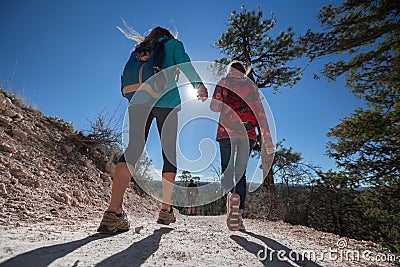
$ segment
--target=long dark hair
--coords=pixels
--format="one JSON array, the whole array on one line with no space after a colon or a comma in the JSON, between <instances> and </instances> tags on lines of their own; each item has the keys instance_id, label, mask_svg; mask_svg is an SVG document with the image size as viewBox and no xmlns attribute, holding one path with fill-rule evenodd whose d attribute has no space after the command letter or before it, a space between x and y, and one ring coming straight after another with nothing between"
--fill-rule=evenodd
<instances>
[{"instance_id":1,"label":"long dark hair","mask_svg":"<svg viewBox=\"0 0 400 267\"><path fill-rule=\"evenodd\" d=\"M155 43L156 40L161 37L165 36L168 38L174 38L174 37L168 29L161 27L158 26L151 30L151 32L147 35L143 41L136 46L136 48L141 47L153 47Z\"/></svg>"}]
</instances>

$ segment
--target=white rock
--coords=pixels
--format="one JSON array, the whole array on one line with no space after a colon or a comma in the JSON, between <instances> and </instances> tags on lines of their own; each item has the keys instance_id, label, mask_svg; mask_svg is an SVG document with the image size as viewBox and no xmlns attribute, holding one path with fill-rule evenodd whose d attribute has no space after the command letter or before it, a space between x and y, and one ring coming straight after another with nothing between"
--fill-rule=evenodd
<instances>
[{"instance_id":1,"label":"white rock","mask_svg":"<svg viewBox=\"0 0 400 267\"><path fill-rule=\"evenodd\" d=\"M4 142L3 141L0 145L0 150L1 150L15 154L17 151L17 149L14 149L16 148Z\"/></svg>"},{"instance_id":2,"label":"white rock","mask_svg":"<svg viewBox=\"0 0 400 267\"><path fill-rule=\"evenodd\" d=\"M19 122L23 120L24 118L21 114L17 113L15 117L12 119L16 122Z\"/></svg>"},{"instance_id":3,"label":"white rock","mask_svg":"<svg viewBox=\"0 0 400 267\"><path fill-rule=\"evenodd\" d=\"M7 192L6 187L4 183L0 183L0 195L2 196L6 196L7 194Z\"/></svg>"},{"instance_id":4,"label":"white rock","mask_svg":"<svg viewBox=\"0 0 400 267\"><path fill-rule=\"evenodd\" d=\"M12 119L8 117L0 115L0 123L4 124L5 125L9 125L12 121Z\"/></svg>"},{"instance_id":5,"label":"white rock","mask_svg":"<svg viewBox=\"0 0 400 267\"><path fill-rule=\"evenodd\" d=\"M0 101L0 110L6 110L12 108L14 108L14 105L13 105L11 100L7 97L6 97Z\"/></svg>"}]
</instances>

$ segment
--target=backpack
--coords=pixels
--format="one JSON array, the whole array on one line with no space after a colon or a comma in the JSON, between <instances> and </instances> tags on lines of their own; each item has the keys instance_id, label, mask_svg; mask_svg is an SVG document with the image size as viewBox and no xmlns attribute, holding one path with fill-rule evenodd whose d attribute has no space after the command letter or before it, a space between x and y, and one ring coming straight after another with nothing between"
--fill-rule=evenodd
<instances>
[{"instance_id":1,"label":"backpack","mask_svg":"<svg viewBox=\"0 0 400 267\"><path fill-rule=\"evenodd\" d=\"M155 44L153 48L145 47L138 47L131 53L130 57L126 63L121 78L121 92L124 97L127 98L131 105L138 105L154 103L168 87L168 77L165 70L162 67L164 56L164 44L171 39L165 38Z\"/></svg>"},{"instance_id":2,"label":"backpack","mask_svg":"<svg viewBox=\"0 0 400 267\"><path fill-rule=\"evenodd\" d=\"M227 107L225 104L222 112L221 121L223 126L235 131L251 130L256 127L258 123L254 116L253 112L249 106L256 106L251 103L257 100L257 96L255 93L255 89L252 83L247 80L241 81L227 77L228 78L224 78L224 83L226 87L223 92L223 102L226 103L228 99L234 100L239 103L239 106L235 108ZM235 90L235 88L240 88L239 90Z\"/></svg>"}]
</instances>

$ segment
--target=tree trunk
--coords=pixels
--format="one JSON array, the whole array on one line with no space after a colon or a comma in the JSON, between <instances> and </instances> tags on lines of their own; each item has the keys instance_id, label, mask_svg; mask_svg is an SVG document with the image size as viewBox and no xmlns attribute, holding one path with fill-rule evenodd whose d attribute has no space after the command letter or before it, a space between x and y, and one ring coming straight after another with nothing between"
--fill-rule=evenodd
<instances>
[{"instance_id":1,"label":"tree trunk","mask_svg":"<svg viewBox=\"0 0 400 267\"><path fill-rule=\"evenodd\" d=\"M266 215L267 219L271 218L271 213L273 209L275 206L275 188L273 170L273 159L273 155L268 155L265 150L265 148L262 148L261 155L262 161L263 181L263 186L264 198L267 209L267 213Z\"/></svg>"}]
</instances>

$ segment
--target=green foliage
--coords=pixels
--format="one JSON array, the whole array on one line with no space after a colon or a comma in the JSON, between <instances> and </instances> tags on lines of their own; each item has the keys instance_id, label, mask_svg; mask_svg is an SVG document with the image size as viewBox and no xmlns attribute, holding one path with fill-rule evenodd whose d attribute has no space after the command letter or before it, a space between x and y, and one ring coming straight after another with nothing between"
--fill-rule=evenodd
<instances>
[{"instance_id":1,"label":"green foliage","mask_svg":"<svg viewBox=\"0 0 400 267\"><path fill-rule=\"evenodd\" d=\"M289 223L308 226L323 231L330 232L359 240L370 240L380 244L395 252L399 252L400 228L400 182L398 178L389 185L387 184L355 190L355 182L362 179L350 179L347 171L336 172L332 171L322 172L312 164L304 162L300 153L284 146L283 142L279 142L276 152L275 163L273 167L274 176L277 182L274 192L275 203L272 212L268 212L269 207L266 205L264 188L260 187L256 192L248 194L245 216L249 218L282 220Z\"/></svg>"},{"instance_id":2,"label":"green foliage","mask_svg":"<svg viewBox=\"0 0 400 267\"><path fill-rule=\"evenodd\" d=\"M311 60L327 55L348 54L345 58L339 59L335 62L330 62L326 64L322 73L329 79L334 81L341 75L347 73L346 82L347 87L356 95L360 97L377 94L382 90L399 88L400 82L399 66L400 26L399 22L400 14L400 3L396 1L381 0L375 1L353 1L347 0L337 7L331 5L322 7L318 16L319 21L325 31L321 33L314 33L309 30L300 40L306 49L306 53Z\"/></svg>"},{"instance_id":3,"label":"green foliage","mask_svg":"<svg viewBox=\"0 0 400 267\"><path fill-rule=\"evenodd\" d=\"M358 109L329 131L330 142L327 147L328 155L334 159L341 171L340 173L324 175L319 184L318 191L329 196L326 201L336 197L352 207L356 206L358 211L355 218L349 214L353 211L340 206L331 209L331 214L338 214L343 226L351 237L370 239L396 251L399 250L400 221L399 198L400 156L400 9L400 1L379 0L375 1L347 0L337 7L329 6L322 7L318 16L324 31L319 33L308 31L299 41L304 47L306 53L311 60L331 55L336 55L337 60L326 63L321 73L331 81L335 81L340 75L345 75L346 87L357 97L364 100L369 109ZM351 189L367 185L369 189L357 193ZM344 215L340 210L350 211ZM334 188L340 191L328 191ZM341 231L337 228L331 228L335 231Z\"/></svg>"},{"instance_id":4,"label":"green foliage","mask_svg":"<svg viewBox=\"0 0 400 267\"><path fill-rule=\"evenodd\" d=\"M249 77L253 79L259 88L271 87L276 91L282 86L286 86L291 87L299 81L301 77L301 71L299 67L293 66L287 66L288 62L301 56L302 53L294 40L294 33L290 27L286 32L281 32L274 38L270 36L270 32L277 22L276 18L273 14L271 18L264 19L261 9L249 11L247 11L243 5L240 14L233 10L228 20L228 29L215 44L216 47L220 48L222 53L229 57L218 59L217 63L227 64L232 60L239 60L252 67Z\"/></svg>"},{"instance_id":5,"label":"green foliage","mask_svg":"<svg viewBox=\"0 0 400 267\"><path fill-rule=\"evenodd\" d=\"M186 186L188 185L190 180L192 177L191 173L189 172L191 171L183 170L181 175L178 176L183 184Z\"/></svg>"},{"instance_id":6,"label":"green foliage","mask_svg":"<svg viewBox=\"0 0 400 267\"><path fill-rule=\"evenodd\" d=\"M392 184L399 179L400 171L400 127L399 122L400 118L399 109L394 112L388 112L384 113L374 110L364 110L358 109L348 118L343 119L340 124L329 131L328 137L336 138L328 143L329 150L328 155L335 159L339 167L343 167L347 172L348 178L353 186L358 186L364 184L377 185Z\"/></svg>"},{"instance_id":7,"label":"green foliage","mask_svg":"<svg viewBox=\"0 0 400 267\"><path fill-rule=\"evenodd\" d=\"M311 60L323 56L347 53L347 57L326 64L322 73L330 80L336 80L341 74L346 74L346 86L355 96L365 100L370 110L359 109L353 112L350 117L343 119L341 123L330 130L328 136L332 138L328 145L328 154L336 160L339 167L343 167L348 172L348 176L354 186L367 183L375 185L394 182L400 176L400 97L400 3L396 1L378 0L380 1L346 1L336 8L330 5L322 8L318 17L325 31L320 33L307 32L300 41L304 46Z\"/></svg>"},{"instance_id":8,"label":"green foliage","mask_svg":"<svg viewBox=\"0 0 400 267\"><path fill-rule=\"evenodd\" d=\"M311 201L308 217L309 221L309 226L325 231L332 232L344 236L360 240L371 240L384 246L395 252L400 251L400 206L399 183L394 186L381 186L366 188L359 190L354 190L344 185L343 181L346 181L344 173L337 173L330 171L325 173L320 173L320 178L310 190L304 192Z\"/></svg>"},{"instance_id":9,"label":"green foliage","mask_svg":"<svg viewBox=\"0 0 400 267\"><path fill-rule=\"evenodd\" d=\"M364 219L363 225L368 225L370 229L365 232L364 238L378 242L393 251L400 252L400 180L395 185L387 186L378 186L372 189L367 190L363 192L361 200L363 205Z\"/></svg>"},{"instance_id":10,"label":"green foliage","mask_svg":"<svg viewBox=\"0 0 400 267\"><path fill-rule=\"evenodd\" d=\"M310 203L308 218L309 216L309 225L320 230L335 233L340 235L359 239L363 239L362 234L361 236L356 234L363 228L364 223L362 220L362 205L359 199L360 191L350 190L346 186L343 174L330 171L324 173L320 172L318 173L319 177L314 184L306 193L308 196Z\"/></svg>"}]
</instances>

